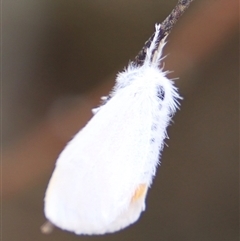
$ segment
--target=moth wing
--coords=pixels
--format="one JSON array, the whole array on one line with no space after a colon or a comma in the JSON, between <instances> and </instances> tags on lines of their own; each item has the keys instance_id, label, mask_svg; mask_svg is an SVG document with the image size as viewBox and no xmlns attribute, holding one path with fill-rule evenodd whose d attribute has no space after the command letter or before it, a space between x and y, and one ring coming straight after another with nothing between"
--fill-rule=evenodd
<instances>
[{"instance_id":1,"label":"moth wing","mask_svg":"<svg viewBox=\"0 0 240 241\"><path fill-rule=\"evenodd\" d=\"M100 110L78 134L70 142L59 156L56 166L48 187L45 198L45 212L46 216L52 223L61 228L69 231L73 231L78 234L99 234L118 230L137 220L141 212L145 207L144 203L146 192L135 202L131 202L132 197L139 185L146 181L146 174L144 169L148 156L150 145L149 127L151 127L152 117L152 100L140 95L134 97L126 91L119 91L106 105L102 106Z\"/></svg>"}]
</instances>

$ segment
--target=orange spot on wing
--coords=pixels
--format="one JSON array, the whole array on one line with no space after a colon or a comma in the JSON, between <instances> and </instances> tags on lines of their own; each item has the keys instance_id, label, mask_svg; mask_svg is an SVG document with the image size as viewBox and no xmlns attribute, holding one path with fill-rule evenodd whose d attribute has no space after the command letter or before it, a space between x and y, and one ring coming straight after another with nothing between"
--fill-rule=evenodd
<instances>
[{"instance_id":1,"label":"orange spot on wing","mask_svg":"<svg viewBox=\"0 0 240 241\"><path fill-rule=\"evenodd\" d=\"M133 202L137 201L137 200L145 195L147 189L147 185L145 184L140 184L135 191L133 196L131 200L131 202Z\"/></svg>"}]
</instances>

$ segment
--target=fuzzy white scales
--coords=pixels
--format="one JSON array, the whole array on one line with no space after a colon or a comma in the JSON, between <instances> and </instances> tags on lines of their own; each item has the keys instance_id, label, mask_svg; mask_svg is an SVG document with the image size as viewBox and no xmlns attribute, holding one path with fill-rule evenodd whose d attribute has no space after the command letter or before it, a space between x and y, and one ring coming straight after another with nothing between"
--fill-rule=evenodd
<instances>
[{"instance_id":1,"label":"fuzzy white scales","mask_svg":"<svg viewBox=\"0 0 240 241\"><path fill-rule=\"evenodd\" d=\"M45 201L45 215L52 224L62 229L74 232L78 234L101 234L117 231L135 222L145 208L145 199L148 188L151 184L156 171L164 141L167 135L166 129L178 106L179 95L176 88L159 66L161 58L162 49L164 45L164 39L159 42L160 25L156 25L156 29L150 45L145 50L145 59L140 67L133 62L122 72L118 74L113 90L99 108L95 109L95 114L82 130L71 140L60 155L46 192Z\"/></svg>"}]
</instances>

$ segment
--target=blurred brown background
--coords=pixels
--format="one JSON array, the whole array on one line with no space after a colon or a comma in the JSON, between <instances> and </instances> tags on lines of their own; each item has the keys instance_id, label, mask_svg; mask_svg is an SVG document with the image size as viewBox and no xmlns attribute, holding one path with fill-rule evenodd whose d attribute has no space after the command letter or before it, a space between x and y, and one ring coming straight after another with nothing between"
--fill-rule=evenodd
<instances>
[{"instance_id":1,"label":"blurred brown background","mask_svg":"<svg viewBox=\"0 0 240 241\"><path fill-rule=\"evenodd\" d=\"M172 70L171 78L180 77L176 82L181 94L184 98L181 109L174 118L174 123L169 129L170 140L163 153L161 165L147 199L147 209L137 223L119 233L97 237L89 237L79 236L59 230L50 235L42 235L39 228L45 220L43 213L43 203L44 193L56 159L65 144L87 121L91 116L91 108L97 105L100 96L108 93L114 83L115 76L138 52L153 32L155 23L163 21L175 5L178 0L110 0L36 1L24 0L20 1L8 0L2 2L2 175L2 241L100 240L175 241L236 241L239 237L239 196L238 191L239 125L239 36L238 1L230 0L205 0L193 2L170 35L164 53L168 55L165 61L165 69Z\"/></svg>"}]
</instances>

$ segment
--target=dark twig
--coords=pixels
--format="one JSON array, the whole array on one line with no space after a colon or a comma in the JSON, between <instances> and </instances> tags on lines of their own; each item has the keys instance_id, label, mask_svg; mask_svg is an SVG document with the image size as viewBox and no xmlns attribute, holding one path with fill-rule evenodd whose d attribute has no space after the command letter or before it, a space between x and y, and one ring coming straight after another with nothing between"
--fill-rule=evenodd
<instances>
[{"instance_id":1,"label":"dark twig","mask_svg":"<svg viewBox=\"0 0 240 241\"><path fill-rule=\"evenodd\" d=\"M161 42L171 31L173 27L177 22L178 20L189 6L190 4L193 0L178 0L178 2L174 9L172 11L168 16L162 23L161 25L159 34L157 38L156 47L152 54L157 50ZM141 66L143 63L145 59L147 50L151 44L154 36L154 33L145 43L143 48L142 49L135 58L134 63L139 66Z\"/></svg>"}]
</instances>

